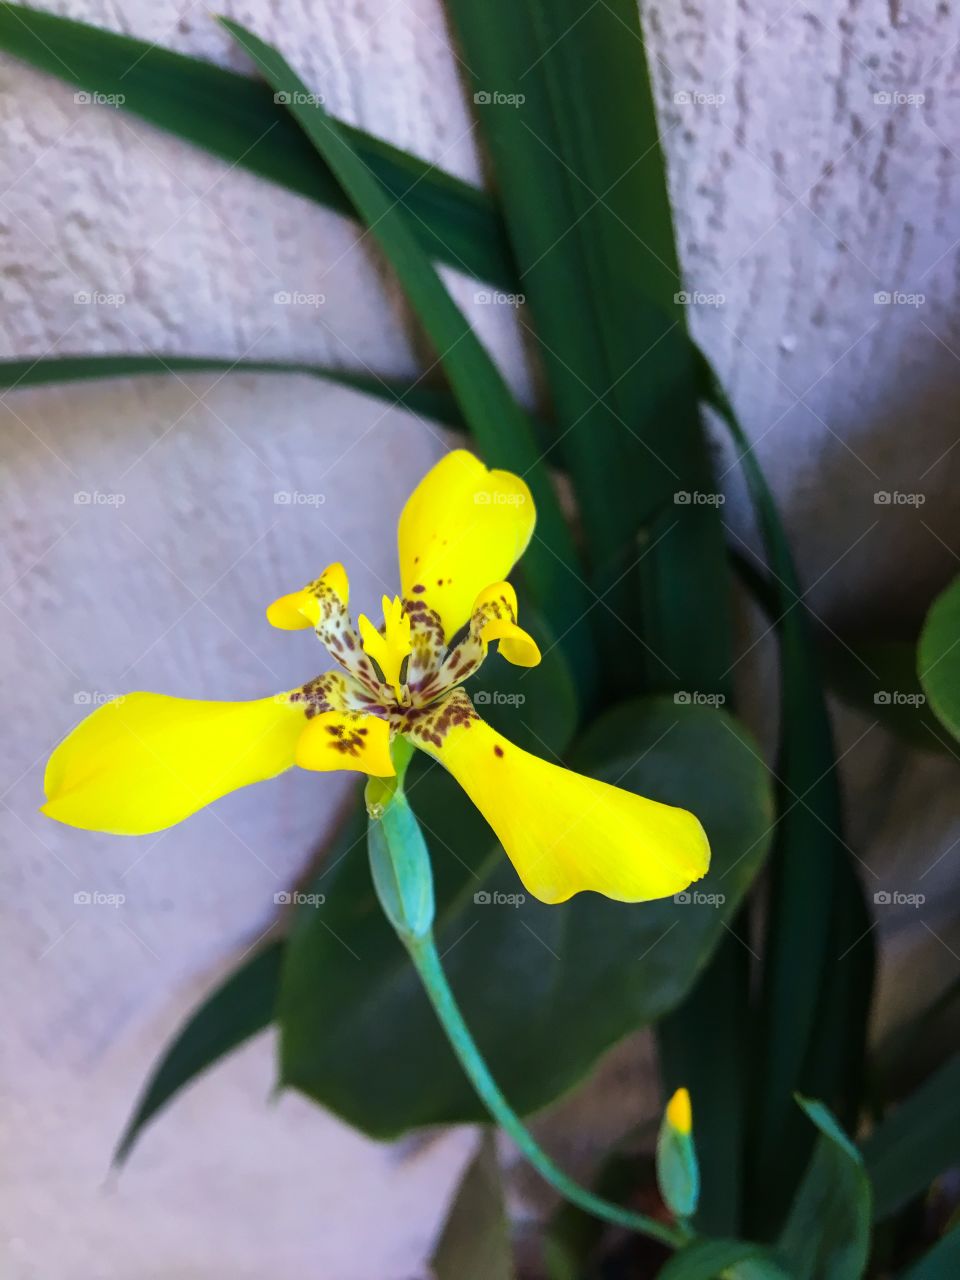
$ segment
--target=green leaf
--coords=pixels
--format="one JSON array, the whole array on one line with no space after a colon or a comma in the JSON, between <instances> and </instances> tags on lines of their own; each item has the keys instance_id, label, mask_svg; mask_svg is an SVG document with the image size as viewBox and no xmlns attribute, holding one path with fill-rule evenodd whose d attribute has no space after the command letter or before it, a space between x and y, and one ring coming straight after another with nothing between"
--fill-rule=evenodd
<instances>
[{"instance_id":1,"label":"green leaf","mask_svg":"<svg viewBox=\"0 0 960 1280\"><path fill-rule=\"evenodd\" d=\"M918 651L918 670L920 680L935 714L955 738L960 738L960 576L935 601L927 617L921 636Z\"/></svg>"},{"instance_id":2,"label":"green leaf","mask_svg":"<svg viewBox=\"0 0 960 1280\"><path fill-rule=\"evenodd\" d=\"M296 362L264 361L215 357L189 357L159 354L118 354L41 357L34 359L0 361L0 389L9 390L83 381L168 374L215 372L306 374L366 394L455 429L464 429L465 424L454 399L445 389L423 384L419 378L403 382L331 367Z\"/></svg>"},{"instance_id":3,"label":"green leaf","mask_svg":"<svg viewBox=\"0 0 960 1280\"><path fill-rule=\"evenodd\" d=\"M694 1102L701 1175L700 1203L692 1224L701 1235L720 1235L740 1225L743 1188L743 1166L729 1155L742 1143L746 1116L743 1082L748 1076L751 1017L749 998L751 969L749 903L730 923L708 966L680 1008L661 1019L657 1026L661 1080L665 1096L681 1085L688 1088Z\"/></svg>"},{"instance_id":4,"label":"green leaf","mask_svg":"<svg viewBox=\"0 0 960 1280\"><path fill-rule=\"evenodd\" d=\"M713 1280L721 1276L747 1280L748 1271L745 1264L750 1263L749 1280L788 1280L784 1273L770 1258L762 1246L743 1241L722 1239L708 1240L695 1241L675 1254L657 1274L657 1280Z\"/></svg>"},{"instance_id":5,"label":"green leaf","mask_svg":"<svg viewBox=\"0 0 960 1280\"><path fill-rule=\"evenodd\" d=\"M953 1226L928 1253L900 1276L902 1280L954 1280L960 1272L960 1228Z\"/></svg>"},{"instance_id":6,"label":"green leaf","mask_svg":"<svg viewBox=\"0 0 960 1280\"><path fill-rule=\"evenodd\" d=\"M235 23L222 18L223 25L251 57L274 89L289 96L289 109L326 162L397 273L409 301L432 340L472 435L488 462L508 468L524 476L535 498L538 520L537 534L524 556L524 573L561 642L570 650L576 649L579 662L586 662L586 638L582 623L588 605L571 536L538 446L535 429L455 303L411 230L412 221L370 170L346 134L321 107L278 52Z\"/></svg>"},{"instance_id":7,"label":"green leaf","mask_svg":"<svg viewBox=\"0 0 960 1280\"><path fill-rule=\"evenodd\" d=\"M510 1234L493 1132L488 1129L483 1132L478 1153L468 1167L458 1189L431 1261L434 1280L512 1280L515 1276L510 1243Z\"/></svg>"},{"instance_id":8,"label":"green leaf","mask_svg":"<svg viewBox=\"0 0 960 1280\"><path fill-rule=\"evenodd\" d=\"M196 1010L157 1063L115 1150L113 1162L117 1167L125 1162L143 1129L176 1094L220 1059L269 1026L273 1019L285 943L278 939L268 944L242 963Z\"/></svg>"},{"instance_id":9,"label":"green leaf","mask_svg":"<svg viewBox=\"0 0 960 1280\"><path fill-rule=\"evenodd\" d=\"M870 1247L871 1197L870 1184L859 1152L824 1105L814 1100L798 1098L799 1105L820 1132L814 1153L778 1243L778 1252L796 1280L859 1280L866 1268Z\"/></svg>"},{"instance_id":10,"label":"green leaf","mask_svg":"<svg viewBox=\"0 0 960 1280\"><path fill-rule=\"evenodd\" d=\"M947 1062L883 1121L863 1145L863 1157L875 1189L875 1217L880 1220L895 1212L925 1190L938 1175L960 1159L960 1053Z\"/></svg>"},{"instance_id":11,"label":"green leaf","mask_svg":"<svg viewBox=\"0 0 960 1280\"><path fill-rule=\"evenodd\" d=\"M438 946L455 995L493 1073L512 1106L525 1113L544 1105L580 1081L601 1053L630 1031L654 1020L683 997L720 938L762 862L771 815L767 775L748 736L732 717L707 707L678 705L668 698L629 702L602 717L573 752L572 766L657 799L691 808L703 820L714 851L710 875L696 886L698 901L627 906L586 893L559 907L528 900L508 905L522 888L483 821L446 773L434 766L411 775L406 792L429 841L436 881ZM482 1119L483 1112L444 1040L409 963L376 904L363 857L349 857L331 875L323 921L299 930L289 944L279 1005L283 1079L372 1135L387 1137L423 1124ZM531 703L511 710L537 733ZM542 677L540 669L523 682L530 687Z\"/></svg>"},{"instance_id":12,"label":"green leaf","mask_svg":"<svg viewBox=\"0 0 960 1280\"><path fill-rule=\"evenodd\" d=\"M352 214L352 207L335 178L268 87L247 77L153 44L21 5L0 4L0 49L89 92L120 99L116 105L227 161L341 213ZM484 193L422 160L346 124L339 125L389 194L411 212L412 224L425 252L477 277L512 288L513 272L502 224L494 205Z\"/></svg>"},{"instance_id":13,"label":"green leaf","mask_svg":"<svg viewBox=\"0 0 960 1280\"><path fill-rule=\"evenodd\" d=\"M715 488L700 419L692 349L685 327L685 308L673 302L680 284L664 161L636 0L585 5L579 0L445 0L475 101L477 122L489 149L523 291L533 322L531 335L544 364L560 428L555 453L565 461L576 491L590 556L591 584L602 599L594 626L604 645L604 676L623 694L672 688L723 693L723 674L729 666L729 587L717 504L673 502L677 490L711 495ZM709 619L709 644L691 619Z\"/></svg>"},{"instance_id":14,"label":"green leaf","mask_svg":"<svg viewBox=\"0 0 960 1280\"><path fill-rule=\"evenodd\" d=\"M717 410L734 439L760 528L773 582L782 676L778 762L778 819L771 865L770 914L762 980L756 1091L753 1106L751 1178L748 1199L754 1229L765 1233L782 1212L809 1152L809 1140L797 1123L791 1099L795 1089L823 1079L831 1063L828 1095L835 1104L837 1091L857 1076L864 1051L865 1009L871 996L872 956L856 956L856 975L830 973L860 948L872 951L872 936L867 926L851 939L851 924L866 919L863 892L851 865L842 834L842 812L833 740L812 633L790 549L775 503L749 441L715 375L704 360L700 373L705 398Z\"/></svg>"}]
</instances>

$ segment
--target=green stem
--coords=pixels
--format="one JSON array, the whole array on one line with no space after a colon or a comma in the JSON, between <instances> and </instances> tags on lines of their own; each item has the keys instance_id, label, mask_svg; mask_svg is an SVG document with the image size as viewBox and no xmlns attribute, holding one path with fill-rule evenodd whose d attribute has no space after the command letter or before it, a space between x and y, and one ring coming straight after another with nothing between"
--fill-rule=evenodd
<instances>
[{"instance_id":1,"label":"green stem","mask_svg":"<svg viewBox=\"0 0 960 1280\"><path fill-rule=\"evenodd\" d=\"M600 1218L617 1225L643 1233L671 1247L680 1247L689 1242L690 1232L681 1227L672 1227L639 1213L632 1212L598 1197L572 1180L548 1157L504 1098L492 1076L463 1018L442 968L432 933L421 937L403 939L443 1029L466 1075L491 1115L517 1145L523 1154L545 1179L567 1199Z\"/></svg>"}]
</instances>

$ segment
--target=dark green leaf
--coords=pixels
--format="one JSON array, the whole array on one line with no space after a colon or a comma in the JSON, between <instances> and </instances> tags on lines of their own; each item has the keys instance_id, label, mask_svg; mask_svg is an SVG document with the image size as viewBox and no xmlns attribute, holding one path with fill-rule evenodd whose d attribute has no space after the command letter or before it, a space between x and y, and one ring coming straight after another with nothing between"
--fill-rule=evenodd
<instances>
[{"instance_id":1,"label":"dark green leaf","mask_svg":"<svg viewBox=\"0 0 960 1280\"><path fill-rule=\"evenodd\" d=\"M863 1157L875 1189L875 1214L878 1220L896 1211L926 1189L936 1176L960 1160L960 1054L942 1066L913 1094L890 1114L863 1145Z\"/></svg>"},{"instance_id":2,"label":"dark green leaf","mask_svg":"<svg viewBox=\"0 0 960 1280\"><path fill-rule=\"evenodd\" d=\"M337 368L295 362L261 361L215 357L190 357L156 354L131 355L119 354L42 357L34 359L0 361L0 388L10 390L81 381L181 373L215 372L307 374L364 393L456 429L464 429L465 424L454 399L445 389L423 384L420 379L399 382Z\"/></svg>"},{"instance_id":3,"label":"dark green leaf","mask_svg":"<svg viewBox=\"0 0 960 1280\"><path fill-rule=\"evenodd\" d=\"M657 1280L714 1280L722 1275L730 1280L741 1277L746 1280L748 1273L751 1280L787 1280L784 1272L769 1257L761 1246L738 1240L715 1239L711 1240L698 1240L676 1253L658 1273ZM745 1265L737 1265L750 1263L749 1273Z\"/></svg>"},{"instance_id":4,"label":"dark green leaf","mask_svg":"<svg viewBox=\"0 0 960 1280\"><path fill-rule=\"evenodd\" d=\"M740 1225L743 1174L740 1162L729 1157L743 1138L746 1105L742 1084L748 1074L751 1019L749 1004L750 960L749 905L732 920L711 961L680 1008L660 1020L657 1030L661 1077L665 1097L682 1085L689 1089L693 1100L702 1185L699 1208L693 1221L698 1233L717 1236Z\"/></svg>"},{"instance_id":5,"label":"dark green leaf","mask_svg":"<svg viewBox=\"0 0 960 1280\"><path fill-rule=\"evenodd\" d=\"M955 1226L945 1234L929 1252L902 1275L901 1280L955 1280L960 1273L960 1227Z\"/></svg>"},{"instance_id":6,"label":"dark green leaf","mask_svg":"<svg viewBox=\"0 0 960 1280\"><path fill-rule=\"evenodd\" d=\"M220 1059L266 1028L273 1019L284 947L282 940L275 940L244 961L197 1009L158 1062L126 1127L113 1157L115 1166L124 1163L143 1129L178 1092Z\"/></svg>"},{"instance_id":7,"label":"dark green leaf","mask_svg":"<svg viewBox=\"0 0 960 1280\"><path fill-rule=\"evenodd\" d=\"M927 617L921 636L918 652L918 670L921 683L929 699L932 709L954 737L960 738L960 578L957 578L936 600Z\"/></svg>"},{"instance_id":8,"label":"dark green leaf","mask_svg":"<svg viewBox=\"0 0 960 1280\"><path fill-rule=\"evenodd\" d=\"M510 1244L509 1224L506 1213L493 1131L485 1130L476 1156L467 1169L456 1194L431 1261L435 1280L512 1280L515 1275Z\"/></svg>"},{"instance_id":9,"label":"dark green leaf","mask_svg":"<svg viewBox=\"0 0 960 1280\"><path fill-rule=\"evenodd\" d=\"M831 1102L841 1084L855 1078L864 1051L862 1011L869 1000L872 965L856 955L857 977L829 975L830 965L850 964L853 951L873 948L869 929L857 939L850 939L850 921L863 917L863 894L851 865L842 834L841 803L833 740L811 628L789 546L773 499L749 441L712 370L703 361L701 375L705 398L720 413L736 444L765 547L776 600L774 624L779 636L781 667L780 736L777 767L778 810L762 988L756 1094L753 1106L751 1181L748 1197L754 1230L765 1233L782 1214L809 1150L809 1141L797 1120L791 1097L797 1088L823 1079L830 1059L840 1078L829 1081ZM823 1039L825 1034L850 1037L840 1053ZM841 994L848 1003L820 1019L827 1003L835 1005Z\"/></svg>"},{"instance_id":10,"label":"dark green leaf","mask_svg":"<svg viewBox=\"0 0 960 1280\"><path fill-rule=\"evenodd\" d=\"M859 1151L844 1133L828 1110L818 1101L798 1099L801 1107L820 1132L814 1153L778 1243L778 1252L796 1280L859 1280L866 1268L870 1250L871 1188Z\"/></svg>"},{"instance_id":11,"label":"dark green leaf","mask_svg":"<svg viewBox=\"0 0 960 1280\"><path fill-rule=\"evenodd\" d=\"M435 766L411 777L407 791L430 845L436 880L439 944L446 972L473 1033L511 1105L523 1113L538 1108L576 1084L604 1050L628 1032L655 1019L682 998L721 937L762 861L771 814L767 775L748 737L732 717L706 707L677 705L667 698L627 703L604 716L581 742L572 759L574 767L663 801L689 807L701 817L711 841L714 861L708 877L696 886L700 900L680 905L672 901L626 906L586 893L559 907L526 900L516 907L487 897L518 894L522 888L484 823L447 774ZM483 1112L443 1039L413 971L376 905L364 858L348 857L331 875L322 922L299 931L289 945L280 998L282 1078L374 1136L390 1136L417 1125L482 1118ZM536 731L532 703L513 711ZM531 687L547 673L537 670L523 682ZM724 895L725 902L711 905L709 895Z\"/></svg>"},{"instance_id":12,"label":"dark green leaf","mask_svg":"<svg viewBox=\"0 0 960 1280\"><path fill-rule=\"evenodd\" d=\"M455 303L411 230L412 220L390 195L359 154L348 136L322 108L280 55L253 34L225 18L221 20L275 90L287 95L290 111L336 177L396 272L408 299L433 342L457 400L475 440L488 462L519 472L528 481L537 507L538 531L524 558L524 573L561 642L571 651L576 646L579 663L587 662L586 637L582 625L587 606L571 535L538 446L535 429Z\"/></svg>"},{"instance_id":13,"label":"dark green leaf","mask_svg":"<svg viewBox=\"0 0 960 1280\"><path fill-rule=\"evenodd\" d=\"M352 214L352 207L339 185L272 91L260 82L157 45L21 5L0 4L0 49L91 93L119 97L122 108L215 155L341 213ZM393 199L405 204L425 252L480 278L510 287L513 276L503 228L494 205L485 194L430 164L343 123L340 127Z\"/></svg>"},{"instance_id":14,"label":"dark green leaf","mask_svg":"<svg viewBox=\"0 0 960 1280\"><path fill-rule=\"evenodd\" d=\"M711 499L715 488L700 422L692 349L686 332L684 307L673 300L681 288L663 157L636 0L611 0L588 6L577 0L446 0L475 101L478 124L489 149L520 277L561 430L555 453L565 460L577 494L591 561L591 583L604 602L596 609L596 628L604 643L604 675L623 693L675 688L719 692L728 663L728 584L718 506L711 501L675 504L678 490ZM704 635L696 620L709 619L709 644Z\"/></svg>"}]
</instances>

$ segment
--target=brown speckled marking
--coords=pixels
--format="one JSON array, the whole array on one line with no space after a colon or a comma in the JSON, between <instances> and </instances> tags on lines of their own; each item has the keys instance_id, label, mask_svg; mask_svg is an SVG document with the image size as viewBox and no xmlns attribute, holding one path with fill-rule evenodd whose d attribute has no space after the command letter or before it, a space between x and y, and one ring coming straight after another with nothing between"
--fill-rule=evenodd
<instances>
[{"instance_id":1,"label":"brown speckled marking","mask_svg":"<svg viewBox=\"0 0 960 1280\"><path fill-rule=\"evenodd\" d=\"M480 719L467 695L460 690L455 690L444 699L429 706L413 707L402 711L391 720L396 730L428 746L441 747L445 738L454 727L470 728L474 722Z\"/></svg>"},{"instance_id":2,"label":"brown speckled marking","mask_svg":"<svg viewBox=\"0 0 960 1280\"><path fill-rule=\"evenodd\" d=\"M289 694L289 701L294 704L303 704L303 711L307 719L312 719L317 715L332 711L352 713L374 714L384 718L385 712L379 700L360 684L347 675L336 671L332 671L320 675Z\"/></svg>"},{"instance_id":3,"label":"brown speckled marking","mask_svg":"<svg viewBox=\"0 0 960 1280\"><path fill-rule=\"evenodd\" d=\"M327 733L331 736L331 740L328 744L332 749L344 755L349 755L354 758L359 757L364 746L364 738L368 732L366 727L350 728L340 724L326 726Z\"/></svg>"},{"instance_id":4,"label":"brown speckled marking","mask_svg":"<svg viewBox=\"0 0 960 1280\"><path fill-rule=\"evenodd\" d=\"M503 748L499 745L494 745L494 754L498 757L503 758L504 754Z\"/></svg>"}]
</instances>

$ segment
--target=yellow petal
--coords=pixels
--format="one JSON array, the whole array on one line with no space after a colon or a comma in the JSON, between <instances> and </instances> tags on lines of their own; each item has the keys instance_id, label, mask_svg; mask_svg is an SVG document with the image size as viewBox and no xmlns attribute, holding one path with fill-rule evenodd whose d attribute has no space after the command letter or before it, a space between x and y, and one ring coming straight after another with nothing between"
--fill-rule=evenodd
<instances>
[{"instance_id":1,"label":"yellow petal","mask_svg":"<svg viewBox=\"0 0 960 1280\"><path fill-rule=\"evenodd\" d=\"M401 581L404 598L423 601L439 615L447 641L468 621L478 594L488 585L506 578L528 545L534 529L536 515L532 496L524 480L506 471L490 470L465 449L446 454L425 476L406 503L398 525L398 543Z\"/></svg>"},{"instance_id":2,"label":"yellow petal","mask_svg":"<svg viewBox=\"0 0 960 1280\"><path fill-rule=\"evenodd\" d=\"M476 630L479 640L485 646L497 640L499 654L512 664L527 667L536 667L541 660L540 650L534 639L515 622L518 612L516 592L509 582L499 582L487 587L478 597L473 606L471 628Z\"/></svg>"},{"instance_id":3,"label":"yellow petal","mask_svg":"<svg viewBox=\"0 0 960 1280\"><path fill-rule=\"evenodd\" d=\"M486 818L514 865L527 891L546 903L559 903L580 891L593 890L617 901L636 902L673 896L707 873L710 857L706 834L694 815L559 767L521 750L484 723L473 710L468 698L458 689L439 704L434 715L420 722L410 734L412 740L448 768Z\"/></svg>"},{"instance_id":4,"label":"yellow petal","mask_svg":"<svg viewBox=\"0 0 960 1280\"><path fill-rule=\"evenodd\" d=\"M318 578L301 590L280 597L268 607L266 612L269 623L278 629L291 630L317 626L325 612L331 608L338 613L347 609L349 601L349 584L346 572L342 564L335 562L326 568Z\"/></svg>"},{"instance_id":5,"label":"yellow petal","mask_svg":"<svg viewBox=\"0 0 960 1280\"><path fill-rule=\"evenodd\" d=\"M317 715L309 721L300 736L296 746L296 763L303 768L317 771L354 770L378 777L395 776L395 770L390 753L390 729L386 721L376 716L332 711Z\"/></svg>"},{"instance_id":6,"label":"yellow petal","mask_svg":"<svg viewBox=\"0 0 960 1280\"><path fill-rule=\"evenodd\" d=\"M401 674L405 660L412 651L411 622L404 612L401 600L397 597L391 600L385 595L382 600L384 626L382 634L365 615L359 615L358 624L364 652L376 662L386 684L392 687L398 702L402 702L402 689Z\"/></svg>"},{"instance_id":7,"label":"yellow petal","mask_svg":"<svg viewBox=\"0 0 960 1280\"><path fill-rule=\"evenodd\" d=\"M274 776L293 765L296 744L305 724L304 711L284 695L246 702L195 701L140 691L101 706L77 726L54 750L45 773L46 816L79 828L131 835L150 833L172 826L230 791Z\"/></svg>"}]
</instances>

